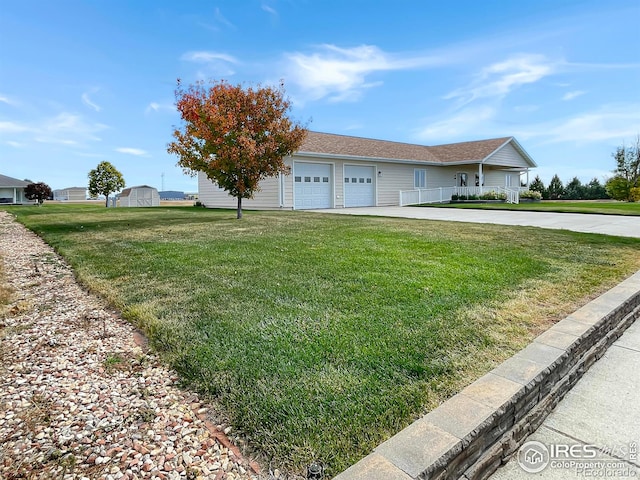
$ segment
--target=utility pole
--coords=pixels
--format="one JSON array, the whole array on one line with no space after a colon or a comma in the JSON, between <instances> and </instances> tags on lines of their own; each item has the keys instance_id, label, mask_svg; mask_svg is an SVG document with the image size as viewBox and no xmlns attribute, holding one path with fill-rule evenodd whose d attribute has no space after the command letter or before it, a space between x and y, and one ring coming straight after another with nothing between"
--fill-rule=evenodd
<instances>
[{"instance_id":1,"label":"utility pole","mask_svg":"<svg viewBox=\"0 0 640 480\"><path fill-rule=\"evenodd\" d=\"M166 173L162 172L161 177L161 191L163 191L165 190L164 181L165 174Z\"/></svg>"}]
</instances>

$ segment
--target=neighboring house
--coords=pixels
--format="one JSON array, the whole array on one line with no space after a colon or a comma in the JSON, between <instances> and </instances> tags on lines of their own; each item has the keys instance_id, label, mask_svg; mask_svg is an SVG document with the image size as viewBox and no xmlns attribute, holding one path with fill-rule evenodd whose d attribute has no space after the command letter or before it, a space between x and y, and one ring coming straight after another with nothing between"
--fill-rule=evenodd
<instances>
[{"instance_id":1,"label":"neighboring house","mask_svg":"<svg viewBox=\"0 0 640 480\"><path fill-rule=\"evenodd\" d=\"M260 191L251 199L243 200L243 207L261 209L312 209L369 206L387 206L450 201L452 194L476 194L492 190L507 194L511 201L517 202L521 175L525 175L528 186L530 169L538 166L513 137L509 137L434 146L427 146L315 132L309 132L300 150L284 160L290 171L260 182ZM201 171L198 176L199 200L207 207L235 207L238 201L209 180Z\"/></svg>"},{"instance_id":2,"label":"neighboring house","mask_svg":"<svg viewBox=\"0 0 640 480\"><path fill-rule=\"evenodd\" d=\"M63 189L58 189L53 191L53 200L62 201L85 201L87 198L87 187L70 187Z\"/></svg>"},{"instance_id":3,"label":"neighboring house","mask_svg":"<svg viewBox=\"0 0 640 480\"><path fill-rule=\"evenodd\" d=\"M30 204L35 202L27 199L24 193L25 187L31 183L0 174L0 204Z\"/></svg>"},{"instance_id":4,"label":"neighboring house","mask_svg":"<svg viewBox=\"0 0 640 480\"><path fill-rule=\"evenodd\" d=\"M160 191L159 194L161 200L185 200L185 193L180 191Z\"/></svg>"},{"instance_id":5,"label":"neighboring house","mask_svg":"<svg viewBox=\"0 0 640 480\"><path fill-rule=\"evenodd\" d=\"M146 207L159 206L160 202L159 194L157 189L153 187L144 185L140 186L137 186L126 188L119 194L119 207Z\"/></svg>"}]
</instances>

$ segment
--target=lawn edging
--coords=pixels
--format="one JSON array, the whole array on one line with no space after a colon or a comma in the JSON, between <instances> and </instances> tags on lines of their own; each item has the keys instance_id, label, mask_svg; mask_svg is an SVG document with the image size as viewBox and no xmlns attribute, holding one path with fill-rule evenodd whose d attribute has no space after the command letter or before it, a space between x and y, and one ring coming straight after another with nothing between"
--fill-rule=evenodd
<instances>
[{"instance_id":1,"label":"lawn edging","mask_svg":"<svg viewBox=\"0 0 640 480\"><path fill-rule=\"evenodd\" d=\"M486 479L512 456L584 374L640 315L640 271L565 318L540 335L528 346L447 401L380 445L369 455L337 476L336 480L384 479L389 480L436 479Z\"/></svg>"}]
</instances>

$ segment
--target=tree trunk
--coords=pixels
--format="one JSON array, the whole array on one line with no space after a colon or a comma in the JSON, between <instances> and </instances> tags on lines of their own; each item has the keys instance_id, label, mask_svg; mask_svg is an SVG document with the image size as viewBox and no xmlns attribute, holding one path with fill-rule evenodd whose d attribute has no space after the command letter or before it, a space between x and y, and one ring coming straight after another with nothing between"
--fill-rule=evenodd
<instances>
[{"instance_id":1,"label":"tree trunk","mask_svg":"<svg viewBox=\"0 0 640 480\"><path fill-rule=\"evenodd\" d=\"M105 207L108 208L109 198L109 197L110 196L106 195Z\"/></svg>"},{"instance_id":2,"label":"tree trunk","mask_svg":"<svg viewBox=\"0 0 640 480\"><path fill-rule=\"evenodd\" d=\"M238 198L237 211L237 219L241 219L242 217L242 197L239 196Z\"/></svg>"}]
</instances>

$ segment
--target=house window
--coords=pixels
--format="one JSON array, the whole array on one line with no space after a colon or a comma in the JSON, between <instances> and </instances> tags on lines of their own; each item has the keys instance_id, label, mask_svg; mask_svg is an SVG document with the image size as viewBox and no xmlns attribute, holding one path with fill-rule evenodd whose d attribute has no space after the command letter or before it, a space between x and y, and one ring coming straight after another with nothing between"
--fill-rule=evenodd
<instances>
[{"instance_id":1,"label":"house window","mask_svg":"<svg viewBox=\"0 0 640 480\"><path fill-rule=\"evenodd\" d=\"M301 176L295 176L295 181L296 183L300 183L301 181Z\"/></svg>"},{"instance_id":2,"label":"house window","mask_svg":"<svg viewBox=\"0 0 640 480\"><path fill-rule=\"evenodd\" d=\"M314 183L320 183L320 177L314 177Z\"/></svg>"},{"instance_id":3,"label":"house window","mask_svg":"<svg viewBox=\"0 0 640 480\"><path fill-rule=\"evenodd\" d=\"M372 183L372 179L370 178L366 178L366 183L370 184Z\"/></svg>"},{"instance_id":4,"label":"house window","mask_svg":"<svg viewBox=\"0 0 640 480\"><path fill-rule=\"evenodd\" d=\"M426 188L426 173L427 173L426 169L414 169L414 188L418 189L422 189Z\"/></svg>"},{"instance_id":5,"label":"house window","mask_svg":"<svg viewBox=\"0 0 640 480\"><path fill-rule=\"evenodd\" d=\"M345 183L349 183L349 177L345 177L344 182Z\"/></svg>"},{"instance_id":6,"label":"house window","mask_svg":"<svg viewBox=\"0 0 640 480\"><path fill-rule=\"evenodd\" d=\"M511 187L512 185L512 181L511 174L506 174L505 177L505 186L507 187Z\"/></svg>"},{"instance_id":7,"label":"house window","mask_svg":"<svg viewBox=\"0 0 640 480\"><path fill-rule=\"evenodd\" d=\"M329 181L329 177L323 177L322 181L324 182L322 183L328 183Z\"/></svg>"},{"instance_id":8,"label":"house window","mask_svg":"<svg viewBox=\"0 0 640 480\"><path fill-rule=\"evenodd\" d=\"M305 176L304 178L304 182L306 183L310 183L311 181L311 177L309 176Z\"/></svg>"}]
</instances>

